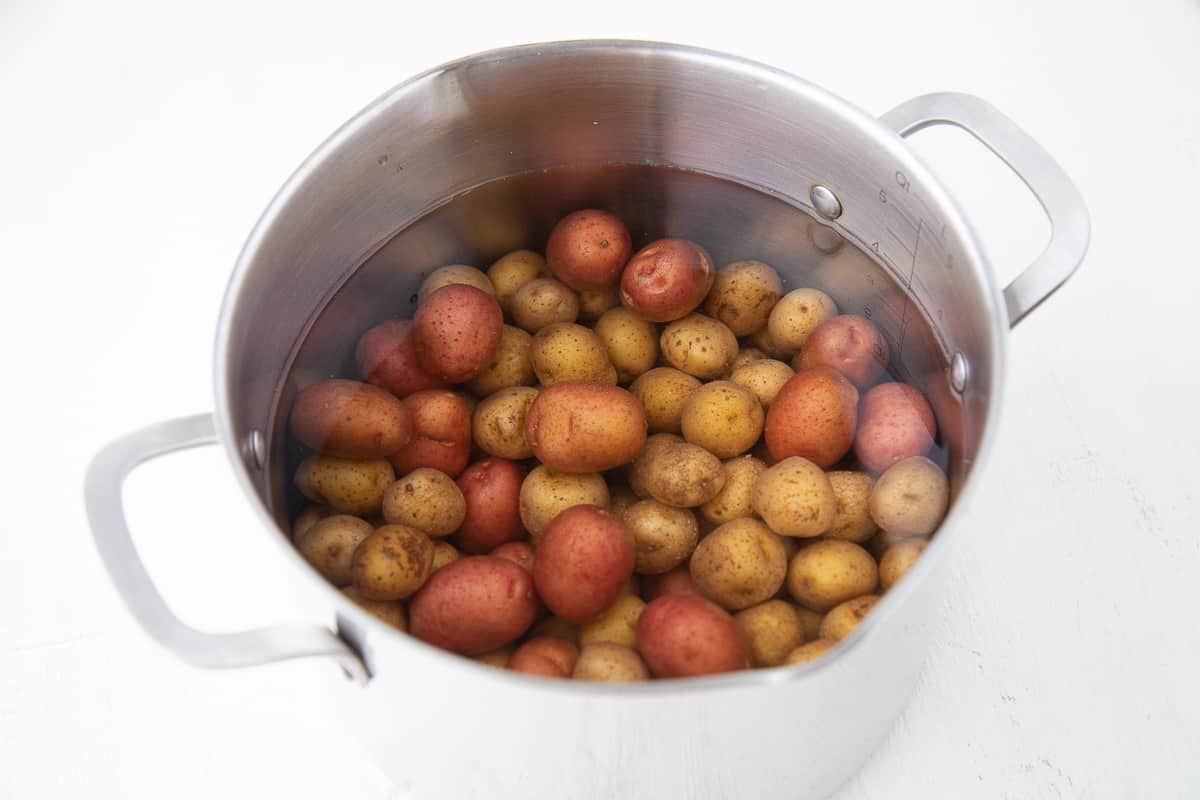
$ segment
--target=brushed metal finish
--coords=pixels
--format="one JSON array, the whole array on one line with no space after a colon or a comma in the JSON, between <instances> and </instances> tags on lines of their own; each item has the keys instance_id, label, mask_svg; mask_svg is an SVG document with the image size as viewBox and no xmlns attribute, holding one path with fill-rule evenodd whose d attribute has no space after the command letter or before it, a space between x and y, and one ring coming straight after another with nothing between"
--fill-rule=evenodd
<instances>
[{"instance_id":1,"label":"brushed metal finish","mask_svg":"<svg viewBox=\"0 0 1200 800\"><path fill-rule=\"evenodd\" d=\"M817 184L810 189L810 197L815 210L823 217L828 220L834 220L842 214L842 207L839 199L827 186Z\"/></svg>"}]
</instances>

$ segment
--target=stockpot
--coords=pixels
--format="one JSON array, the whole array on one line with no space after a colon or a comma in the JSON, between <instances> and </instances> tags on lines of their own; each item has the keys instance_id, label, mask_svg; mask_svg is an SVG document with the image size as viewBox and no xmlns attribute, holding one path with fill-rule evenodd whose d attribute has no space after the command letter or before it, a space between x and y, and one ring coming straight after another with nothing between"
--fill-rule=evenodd
<instances>
[{"instance_id":1,"label":"stockpot","mask_svg":"<svg viewBox=\"0 0 1200 800\"><path fill-rule=\"evenodd\" d=\"M931 94L907 101L878 119L792 75L732 56L682 46L634 41L581 41L515 47L482 53L430 70L389 91L338 130L299 167L267 208L239 255L217 324L214 413L155 424L116 440L96 457L87 475L86 502L99 554L128 607L152 637L200 667L239 667L299 657L328 658L345 672L340 701L350 725L386 772L418 798L822 798L851 776L880 742L911 695L931 637L949 552L967 532L961 521L975 491L985 491L1005 375L1007 331L1070 276L1086 252L1090 223L1081 197L1049 154L984 101L962 94ZM457 195L507 176L535 176L564 165L579 168L540 208L561 215L606 177L605 165L662 166L721 178L810 213L813 225L759 231L781 254L776 262L788 283L787 250L813 245L832 254L816 277L845 310L873 314L906 374L930 396L948 451L953 500L949 515L921 560L830 657L808 665L637 685L612 685L530 678L442 652L375 621L305 565L287 537L284 419L298 380L295 360L345 283L398 232ZM191 629L170 612L141 563L124 520L120 491L128 472L144 461L189 447L220 442L298 591L328 606L337 629L299 623L221 635ZM1012 168L1038 198L1054 229L1044 252L1001 292L965 214L904 140L917 129L941 124L965 128ZM460 230L496 231L516 199L499 189ZM407 297L433 262L398 255L384 270ZM688 192L661 187L660 216L703 227L706 219L689 219ZM869 267L836 255L843 239L872 256ZM906 330L920 327L930 341L905 353ZM358 291L361 304L378 293Z\"/></svg>"}]
</instances>

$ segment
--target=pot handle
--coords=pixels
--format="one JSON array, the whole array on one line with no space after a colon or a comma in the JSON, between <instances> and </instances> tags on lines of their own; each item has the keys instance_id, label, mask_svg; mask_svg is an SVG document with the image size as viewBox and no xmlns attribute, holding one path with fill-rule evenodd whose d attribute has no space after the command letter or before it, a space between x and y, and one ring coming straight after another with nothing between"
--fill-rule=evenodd
<instances>
[{"instance_id":1,"label":"pot handle","mask_svg":"<svg viewBox=\"0 0 1200 800\"><path fill-rule=\"evenodd\" d=\"M212 414L201 414L162 422L132 432L110 443L91 460L85 480L85 505L94 540L104 564L122 599L146 632L162 646L193 665L211 668L235 668L311 656L334 658L352 680L365 684L369 673L357 653L331 630L316 625L288 624L232 633L209 633L192 628L175 616L157 590L138 554L125 519L122 492L127 475L144 462L182 450L217 443Z\"/></svg>"},{"instance_id":2,"label":"pot handle","mask_svg":"<svg viewBox=\"0 0 1200 800\"><path fill-rule=\"evenodd\" d=\"M1074 273L1085 255L1090 237L1089 215L1082 197L1072 181L1046 150L1012 121L988 103L971 95L947 92L920 96L903 103L880 117L880 121L904 137L930 126L943 124L957 126L972 135L1011 168L1037 198L1051 223L1051 238L1042 253L1003 290L1011 328L1046 299Z\"/></svg>"}]
</instances>

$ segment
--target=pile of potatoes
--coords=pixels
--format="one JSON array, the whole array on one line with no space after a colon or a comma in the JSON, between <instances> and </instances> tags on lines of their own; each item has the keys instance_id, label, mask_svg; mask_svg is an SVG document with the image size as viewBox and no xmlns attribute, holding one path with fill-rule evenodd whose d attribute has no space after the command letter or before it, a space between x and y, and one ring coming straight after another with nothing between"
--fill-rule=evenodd
<instances>
[{"instance_id":1,"label":"pile of potatoes","mask_svg":"<svg viewBox=\"0 0 1200 800\"><path fill-rule=\"evenodd\" d=\"M508 253L484 272L469 266L444 266L425 279L413 319L384 321L363 333L354 351L360 380L328 379L300 390L289 417L292 435L310 451L294 475L299 491L313 503L294 520L294 544L315 569L370 613L421 640L494 666L545 677L614 681L686 677L812 661L845 637L917 560L948 509L948 484L942 469L927 457L937 436L934 414L919 390L888 378L888 346L869 319L839 314L834 299L813 288L784 289L775 269L759 261L737 261L717 271L702 246L680 238L655 241L635 253L626 225L605 210L582 210L560 220L541 255L527 250Z\"/></svg>"}]
</instances>

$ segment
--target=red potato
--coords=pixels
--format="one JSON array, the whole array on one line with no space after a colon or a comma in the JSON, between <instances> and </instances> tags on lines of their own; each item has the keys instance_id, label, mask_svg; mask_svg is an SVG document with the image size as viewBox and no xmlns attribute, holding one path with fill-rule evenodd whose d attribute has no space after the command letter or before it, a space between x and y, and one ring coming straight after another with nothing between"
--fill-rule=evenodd
<instances>
[{"instance_id":1,"label":"red potato","mask_svg":"<svg viewBox=\"0 0 1200 800\"><path fill-rule=\"evenodd\" d=\"M689 565L685 562L664 573L653 575L643 575L641 579L643 599L648 603L660 597L674 595L700 595L692 577Z\"/></svg>"},{"instance_id":2,"label":"red potato","mask_svg":"<svg viewBox=\"0 0 1200 800\"><path fill-rule=\"evenodd\" d=\"M519 541L517 542L508 542L501 545L492 551L491 555L498 558L502 558L511 561L524 569L532 575L535 561L534 547L527 542Z\"/></svg>"},{"instance_id":3,"label":"red potato","mask_svg":"<svg viewBox=\"0 0 1200 800\"><path fill-rule=\"evenodd\" d=\"M697 308L704 300L714 281L714 271L711 259L706 250L693 242L681 239L660 239L639 250L629 261L621 276L620 289L621 303L644 319L653 322L669 322L683 317Z\"/></svg>"},{"instance_id":4,"label":"red potato","mask_svg":"<svg viewBox=\"0 0 1200 800\"><path fill-rule=\"evenodd\" d=\"M290 419L291 431L300 442L324 455L353 459L376 459L393 455L409 442L412 432L409 412L401 401L386 391L370 384L341 379L331 379L309 386L299 392L293 405Z\"/></svg>"},{"instance_id":5,"label":"red potato","mask_svg":"<svg viewBox=\"0 0 1200 800\"><path fill-rule=\"evenodd\" d=\"M403 401L412 421L413 435L407 446L395 453L390 459L399 476L421 467L433 468L456 478L465 468L470 458L472 438L471 433L471 412L466 400L460 395L448 390L427 390L412 394Z\"/></svg>"},{"instance_id":6,"label":"red potato","mask_svg":"<svg viewBox=\"0 0 1200 800\"><path fill-rule=\"evenodd\" d=\"M809 336L793 363L793 367L798 371L818 366L826 366L837 370L859 389L863 389L875 383L885 372L888 362L888 346L878 328L866 318L852 315L840 315L819 324Z\"/></svg>"},{"instance_id":7,"label":"red potato","mask_svg":"<svg viewBox=\"0 0 1200 800\"><path fill-rule=\"evenodd\" d=\"M414 316L412 334L415 351L421 368L436 378L451 383L462 383L472 379L489 366L500 344L503 327L503 313L495 298L475 287L463 284L450 284L433 291L418 308Z\"/></svg>"},{"instance_id":8,"label":"red potato","mask_svg":"<svg viewBox=\"0 0 1200 800\"><path fill-rule=\"evenodd\" d=\"M832 467L849 451L854 441L857 419L858 391L845 377L835 370L824 365L799 372L788 381L779 392L766 415L765 440L772 458L777 461L794 456L801 456L824 468Z\"/></svg>"},{"instance_id":9,"label":"red potato","mask_svg":"<svg viewBox=\"0 0 1200 800\"><path fill-rule=\"evenodd\" d=\"M457 484L466 502L466 514L454 538L455 544L468 553L479 554L492 551L501 545L524 537L525 531L519 516L519 495L524 476L522 469L515 462L494 458L487 458L471 465L458 477Z\"/></svg>"},{"instance_id":10,"label":"red potato","mask_svg":"<svg viewBox=\"0 0 1200 800\"><path fill-rule=\"evenodd\" d=\"M936 423L932 409L920 391L904 383L888 382L874 387L865 393L860 411L858 430L854 440L854 450L860 462L870 471L880 473L896 462L908 457L925 455L933 445L933 438L936 432Z\"/></svg>"},{"instance_id":11,"label":"red potato","mask_svg":"<svg viewBox=\"0 0 1200 800\"><path fill-rule=\"evenodd\" d=\"M358 370L367 382L380 387L400 398L422 390L446 388L448 384L427 373L418 362L412 338L412 322L408 320L390 320L375 326L364 333L357 343L355 354Z\"/></svg>"},{"instance_id":12,"label":"red potato","mask_svg":"<svg viewBox=\"0 0 1200 800\"><path fill-rule=\"evenodd\" d=\"M692 677L748 669L750 665L749 654L734 617L713 603L697 595L670 595L657 598L646 607L638 621L637 634L639 649L653 675L662 678Z\"/></svg>"},{"instance_id":13,"label":"red potato","mask_svg":"<svg viewBox=\"0 0 1200 800\"><path fill-rule=\"evenodd\" d=\"M636 397L623 388L597 383L565 382L544 388L532 403L526 416L525 437L535 456L550 469L568 473L598 473L630 462L637 456L645 442L647 425L643 407Z\"/></svg>"},{"instance_id":14,"label":"red potato","mask_svg":"<svg viewBox=\"0 0 1200 800\"><path fill-rule=\"evenodd\" d=\"M465 655L480 655L507 645L523 634L534 621L538 606L531 576L523 569L510 561L491 556L470 556L446 565L432 575L421 589L412 597L409 607L409 632L415 637L440 648Z\"/></svg>"},{"instance_id":15,"label":"red potato","mask_svg":"<svg viewBox=\"0 0 1200 800\"><path fill-rule=\"evenodd\" d=\"M587 623L599 616L613 604L632 575L635 562L635 545L632 533L618 517L596 506L578 505L563 511L546 528L535 551L534 580L539 597L556 616L577 624Z\"/></svg>"},{"instance_id":16,"label":"red potato","mask_svg":"<svg viewBox=\"0 0 1200 800\"><path fill-rule=\"evenodd\" d=\"M621 220L609 212L589 208L569 214L557 223L551 233L546 248L546 265L555 278L576 291L597 290L612 286L616 283L632 252L632 241L629 231Z\"/></svg>"},{"instance_id":17,"label":"red potato","mask_svg":"<svg viewBox=\"0 0 1200 800\"><path fill-rule=\"evenodd\" d=\"M551 678L570 678L574 670L579 657L579 647L573 642L553 636L538 636L524 643L514 651L508 662L508 669L525 674Z\"/></svg>"}]
</instances>

